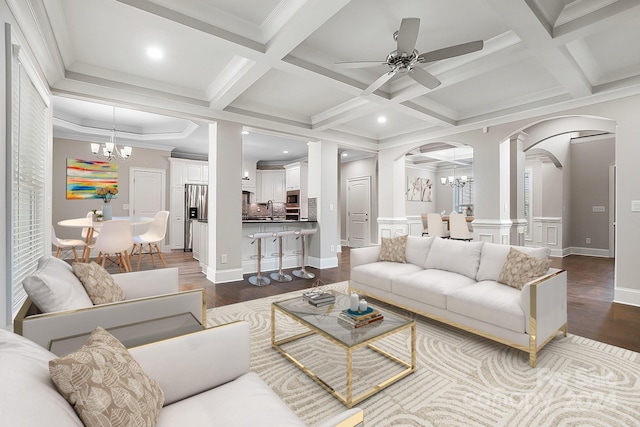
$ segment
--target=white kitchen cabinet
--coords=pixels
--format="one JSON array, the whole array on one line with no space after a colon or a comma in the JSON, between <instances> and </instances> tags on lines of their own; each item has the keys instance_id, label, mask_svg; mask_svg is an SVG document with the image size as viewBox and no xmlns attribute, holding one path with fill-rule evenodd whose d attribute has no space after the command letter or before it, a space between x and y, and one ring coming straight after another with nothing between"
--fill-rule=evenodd
<instances>
[{"instance_id":1,"label":"white kitchen cabinet","mask_svg":"<svg viewBox=\"0 0 640 427\"><path fill-rule=\"evenodd\" d=\"M184 202L184 186L178 186L176 187L172 187L170 191L170 220L169 224L170 248L173 249L184 249L184 215L185 211Z\"/></svg>"},{"instance_id":2,"label":"white kitchen cabinet","mask_svg":"<svg viewBox=\"0 0 640 427\"><path fill-rule=\"evenodd\" d=\"M196 220L192 222L192 255L195 260L200 260L201 240L201 227L202 223L201 223Z\"/></svg>"},{"instance_id":3,"label":"white kitchen cabinet","mask_svg":"<svg viewBox=\"0 0 640 427\"><path fill-rule=\"evenodd\" d=\"M208 223L199 223L199 263L202 271L206 276L208 267L208 231Z\"/></svg>"},{"instance_id":4,"label":"white kitchen cabinet","mask_svg":"<svg viewBox=\"0 0 640 427\"><path fill-rule=\"evenodd\" d=\"M257 202L265 203L269 200L276 202L285 202L286 198L285 181L285 170L258 170L257 172L259 184L259 191L257 195Z\"/></svg>"},{"instance_id":5,"label":"white kitchen cabinet","mask_svg":"<svg viewBox=\"0 0 640 427\"><path fill-rule=\"evenodd\" d=\"M286 191L292 191L299 190L300 218L308 218L308 163L303 161L285 165L286 175Z\"/></svg>"},{"instance_id":6,"label":"white kitchen cabinet","mask_svg":"<svg viewBox=\"0 0 640 427\"><path fill-rule=\"evenodd\" d=\"M286 180L286 191L293 190L299 190L301 182L300 179L300 175L301 167L299 163L295 163L297 164L289 165L285 166Z\"/></svg>"}]
</instances>

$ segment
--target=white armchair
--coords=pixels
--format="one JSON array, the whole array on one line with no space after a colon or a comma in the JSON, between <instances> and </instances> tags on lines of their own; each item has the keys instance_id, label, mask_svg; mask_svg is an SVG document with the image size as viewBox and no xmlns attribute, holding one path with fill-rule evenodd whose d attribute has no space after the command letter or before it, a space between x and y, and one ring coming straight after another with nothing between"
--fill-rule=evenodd
<instances>
[{"instance_id":1,"label":"white armchair","mask_svg":"<svg viewBox=\"0 0 640 427\"><path fill-rule=\"evenodd\" d=\"M65 262L53 257L43 257L39 262L39 269L24 281L23 285L38 289L38 293L31 292L36 301L28 298L15 319L14 328L15 332L26 337L44 347L50 350L52 340L90 333L97 325L107 329L184 313L191 313L202 325L206 325L206 302L204 289L179 292L178 268L116 274L112 275L116 283L125 291L125 301L96 305L92 305L80 281L73 273L70 266Z\"/></svg>"},{"instance_id":2,"label":"white armchair","mask_svg":"<svg viewBox=\"0 0 640 427\"><path fill-rule=\"evenodd\" d=\"M245 322L237 322L133 348L129 350L146 374L156 380L164 392L165 400L157 423L157 427L170 426L304 426L303 422L256 373L250 371L250 344L249 325ZM49 374L48 363L55 355L25 338L0 329L0 377L4 383L0 390L0 410L3 425L15 427L47 426L52 427L83 426L71 405L56 390ZM357 407L330 416L317 427L351 427L363 424L363 411Z\"/></svg>"}]
</instances>

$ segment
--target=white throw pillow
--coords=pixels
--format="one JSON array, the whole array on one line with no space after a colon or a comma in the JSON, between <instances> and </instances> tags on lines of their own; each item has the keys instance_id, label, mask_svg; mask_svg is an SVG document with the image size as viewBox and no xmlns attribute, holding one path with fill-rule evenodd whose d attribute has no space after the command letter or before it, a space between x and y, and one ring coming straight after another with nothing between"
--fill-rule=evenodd
<instances>
[{"instance_id":1,"label":"white throw pillow","mask_svg":"<svg viewBox=\"0 0 640 427\"><path fill-rule=\"evenodd\" d=\"M425 265L425 269L433 268L461 274L473 279L475 279L478 269L483 242L469 242L438 238L435 239L430 249Z\"/></svg>"},{"instance_id":2,"label":"white throw pillow","mask_svg":"<svg viewBox=\"0 0 640 427\"><path fill-rule=\"evenodd\" d=\"M74 275L71 267L66 262L51 256L44 256L38 262L38 269L31 275L26 277L22 283L26 292L34 304L44 313L60 311L66 311L94 306L79 279Z\"/></svg>"},{"instance_id":3,"label":"white throw pillow","mask_svg":"<svg viewBox=\"0 0 640 427\"><path fill-rule=\"evenodd\" d=\"M419 266L423 266L426 260L429 250L435 239L433 236L428 237L408 236L406 243L406 262Z\"/></svg>"},{"instance_id":4,"label":"white throw pillow","mask_svg":"<svg viewBox=\"0 0 640 427\"><path fill-rule=\"evenodd\" d=\"M531 256L538 258L548 258L550 254L550 249L546 247L535 248L533 247L513 246L493 243L485 243L482 249L479 268L477 273L476 280L479 281L490 280L497 281L507 258L509 252L512 247L517 250Z\"/></svg>"}]
</instances>

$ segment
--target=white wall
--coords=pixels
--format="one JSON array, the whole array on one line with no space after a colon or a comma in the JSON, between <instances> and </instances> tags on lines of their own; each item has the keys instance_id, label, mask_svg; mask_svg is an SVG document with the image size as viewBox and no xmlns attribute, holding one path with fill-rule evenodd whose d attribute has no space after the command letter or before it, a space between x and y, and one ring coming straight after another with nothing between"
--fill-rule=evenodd
<instances>
[{"instance_id":1,"label":"white wall","mask_svg":"<svg viewBox=\"0 0 640 427\"><path fill-rule=\"evenodd\" d=\"M407 216L418 216L422 213L436 212L436 207L438 204L438 186L442 187L436 173L433 171L413 166L406 165L406 176L410 181L419 178L426 180L430 180L431 186L431 201L409 200L405 199L405 212ZM409 189L405 184L405 191Z\"/></svg>"}]
</instances>

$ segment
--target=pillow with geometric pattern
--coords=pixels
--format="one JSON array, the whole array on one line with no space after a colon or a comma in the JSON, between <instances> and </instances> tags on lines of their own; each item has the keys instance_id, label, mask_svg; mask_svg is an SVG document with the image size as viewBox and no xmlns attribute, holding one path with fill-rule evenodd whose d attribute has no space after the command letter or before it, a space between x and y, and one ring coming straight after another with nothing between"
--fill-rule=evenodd
<instances>
[{"instance_id":1,"label":"pillow with geometric pattern","mask_svg":"<svg viewBox=\"0 0 640 427\"><path fill-rule=\"evenodd\" d=\"M404 263L406 262L406 249L407 235L402 235L397 237L391 238L382 238L381 247L379 257L379 261L386 261Z\"/></svg>"},{"instance_id":2,"label":"pillow with geometric pattern","mask_svg":"<svg viewBox=\"0 0 640 427\"><path fill-rule=\"evenodd\" d=\"M551 260L530 256L511 247L497 281L517 289L522 289L525 284L530 281L547 273L551 265Z\"/></svg>"},{"instance_id":3,"label":"pillow with geometric pattern","mask_svg":"<svg viewBox=\"0 0 640 427\"><path fill-rule=\"evenodd\" d=\"M123 301L125 298L125 294L121 287L114 281L110 273L97 263L93 261L89 263L74 262L72 265L73 272L81 282L94 305L104 304Z\"/></svg>"},{"instance_id":4,"label":"pillow with geometric pattern","mask_svg":"<svg viewBox=\"0 0 640 427\"><path fill-rule=\"evenodd\" d=\"M147 427L156 425L164 400L164 393L156 381L143 372L141 367L120 341L114 337L101 327L97 327L92 333L85 344L77 351L61 358L49 361L49 370L52 380L59 392L72 406L85 426L124 426Z\"/></svg>"}]
</instances>

